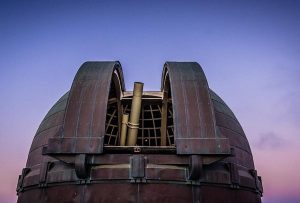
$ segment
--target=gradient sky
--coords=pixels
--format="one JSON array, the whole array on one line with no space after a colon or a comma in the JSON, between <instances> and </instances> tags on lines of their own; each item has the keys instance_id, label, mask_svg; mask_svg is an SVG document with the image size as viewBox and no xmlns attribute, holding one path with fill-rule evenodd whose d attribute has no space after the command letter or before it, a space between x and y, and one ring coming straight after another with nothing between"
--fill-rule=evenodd
<instances>
[{"instance_id":1,"label":"gradient sky","mask_svg":"<svg viewBox=\"0 0 300 203\"><path fill-rule=\"evenodd\" d=\"M160 1L64 1L54 0L40 1L0 2L0 178L0 203L16 202L16 194L15 190L18 176L25 165L31 142L40 122L50 108L65 92L69 90L76 72L82 63L89 60L119 60L123 67L127 90L132 90L134 80L145 82L145 90L158 90L160 86L160 79L164 61L196 61L200 63L206 74L210 87L218 93L232 109L243 127L252 148L256 168L263 179L264 193L263 203L292 203L300 202L300 34L300 1L240 1L170 1L166 0Z\"/></svg>"}]
</instances>

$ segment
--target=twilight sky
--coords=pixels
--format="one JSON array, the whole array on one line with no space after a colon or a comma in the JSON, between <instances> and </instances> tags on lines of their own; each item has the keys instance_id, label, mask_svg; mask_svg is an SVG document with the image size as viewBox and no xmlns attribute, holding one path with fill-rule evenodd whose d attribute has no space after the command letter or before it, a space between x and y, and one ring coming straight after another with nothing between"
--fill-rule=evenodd
<instances>
[{"instance_id":1,"label":"twilight sky","mask_svg":"<svg viewBox=\"0 0 300 203\"><path fill-rule=\"evenodd\" d=\"M25 165L31 142L40 122L51 107L70 87L77 70L83 62L90 60L119 60L123 67L127 90L132 90L134 80L145 82L145 90L159 90L162 68L165 61L198 61L206 74L210 87L218 93L232 109L243 127L252 148L256 168L263 179L264 193L263 203L293 203L300 202L300 82L300 1L283 0L279 1L242 1L177 1L173 0L153 1L107 1L70 1L49 0L45 1L0 2L0 179L0 203L16 202L15 190L18 176Z\"/></svg>"}]
</instances>

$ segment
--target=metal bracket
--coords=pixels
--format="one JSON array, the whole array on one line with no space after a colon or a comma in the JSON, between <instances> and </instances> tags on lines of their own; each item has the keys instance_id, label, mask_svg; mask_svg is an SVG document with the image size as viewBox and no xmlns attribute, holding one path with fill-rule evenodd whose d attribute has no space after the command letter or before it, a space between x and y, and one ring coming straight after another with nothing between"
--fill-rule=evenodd
<instances>
[{"instance_id":1,"label":"metal bracket","mask_svg":"<svg viewBox=\"0 0 300 203\"><path fill-rule=\"evenodd\" d=\"M262 197L263 189L261 176L259 176L257 175L257 171L253 169L251 170L250 171L251 175L254 177L255 181L255 186L258 193L260 193L260 194Z\"/></svg>"},{"instance_id":2,"label":"metal bracket","mask_svg":"<svg viewBox=\"0 0 300 203\"><path fill-rule=\"evenodd\" d=\"M52 167L50 166L54 163L49 162L45 162L43 163L42 163L40 168L40 172L39 187L46 187L47 185L47 180L48 170Z\"/></svg>"},{"instance_id":3,"label":"metal bracket","mask_svg":"<svg viewBox=\"0 0 300 203\"><path fill-rule=\"evenodd\" d=\"M234 188L239 188L240 181L239 176L237 165L233 163L228 163L228 165L227 165L229 169L231 181L231 187Z\"/></svg>"},{"instance_id":4,"label":"metal bracket","mask_svg":"<svg viewBox=\"0 0 300 203\"><path fill-rule=\"evenodd\" d=\"M235 157L236 155L236 151L234 147L231 147L230 150L231 154L230 152L230 157Z\"/></svg>"},{"instance_id":5,"label":"metal bracket","mask_svg":"<svg viewBox=\"0 0 300 203\"><path fill-rule=\"evenodd\" d=\"M17 187L16 190L18 194L20 192L23 191L23 184L25 176L29 173L30 169L31 168L23 168L22 170L22 174L20 175L19 176Z\"/></svg>"},{"instance_id":6,"label":"metal bracket","mask_svg":"<svg viewBox=\"0 0 300 203\"><path fill-rule=\"evenodd\" d=\"M130 177L134 179L139 178L144 178L145 176L145 160L144 155L140 155L140 154L138 155L134 155L130 157Z\"/></svg>"},{"instance_id":7,"label":"metal bracket","mask_svg":"<svg viewBox=\"0 0 300 203\"><path fill-rule=\"evenodd\" d=\"M202 174L203 170L203 161L202 156L198 155L191 155L189 161L189 170L188 179L191 180L199 180Z\"/></svg>"},{"instance_id":8,"label":"metal bracket","mask_svg":"<svg viewBox=\"0 0 300 203\"><path fill-rule=\"evenodd\" d=\"M75 171L78 178L83 179L87 178L89 175L89 167L87 165L87 155L85 154L78 154L80 155L76 155L75 160Z\"/></svg>"}]
</instances>

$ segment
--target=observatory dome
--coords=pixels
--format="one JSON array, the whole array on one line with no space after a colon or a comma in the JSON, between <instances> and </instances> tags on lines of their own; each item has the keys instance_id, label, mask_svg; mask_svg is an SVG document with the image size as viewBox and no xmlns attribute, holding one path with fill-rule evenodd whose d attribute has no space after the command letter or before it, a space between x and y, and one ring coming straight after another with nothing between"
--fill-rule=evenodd
<instances>
[{"instance_id":1,"label":"observatory dome","mask_svg":"<svg viewBox=\"0 0 300 203\"><path fill-rule=\"evenodd\" d=\"M251 150L245 134L235 115L220 97L209 87L203 71L199 64L194 62L166 62L163 69L161 91L143 91L143 83L134 83L134 91L126 91L120 62L111 62L87 62L82 65L75 76L71 89L60 98L49 111L41 123L34 137L28 156L28 160L19 177L17 188L18 202L115 202L193 202L212 203L229 202L260 203L263 191L261 178L255 169Z\"/></svg>"}]
</instances>

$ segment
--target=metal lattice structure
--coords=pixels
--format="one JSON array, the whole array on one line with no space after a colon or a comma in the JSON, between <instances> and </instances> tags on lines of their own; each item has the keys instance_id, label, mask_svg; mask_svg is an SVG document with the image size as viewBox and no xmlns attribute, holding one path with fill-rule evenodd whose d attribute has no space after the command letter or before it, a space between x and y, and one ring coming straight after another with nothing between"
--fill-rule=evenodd
<instances>
[{"instance_id":1,"label":"metal lattice structure","mask_svg":"<svg viewBox=\"0 0 300 203\"><path fill-rule=\"evenodd\" d=\"M161 133L161 127L162 111L161 102L156 104L148 104L142 105L138 135L137 142L137 146L161 146L161 139L160 141ZM105 146L118 146L120 137L119 134L117 106L114 104L109 104L107 111L106 117L105 138ZM170 106L168 110L167 138L167 142L166 146L175 146L174 139L174 135L173 116L172 107ZM125 113L129 114L131 109L130 104L126 104L122 106L124 115ZM155 99L161 99L160 97Z\"/></svg>"},{"instance_id":2,"label":"metal lattice structure","mask_svg":"<svg viewBox=\"0 0 300 203\"><path fill-rule=\"evenodd\" d=\"M203 71L199 64L192 62L167 62L163 67L161 91L143 91L143 83L135 83L133 92L126 91L120 62L86 62L81 67L75 77L71 88L50 110L40 125L33 140L26 165L19 177L17 189L19 203L30 202L92 202L136 202L140 203L155 202L193 202L212 203L227 202L260 203L263 191L261 177L257 175L254 165L251 150L244 131L231 110L219 96L210 89Z\"/></svg>"}]
</instances>

